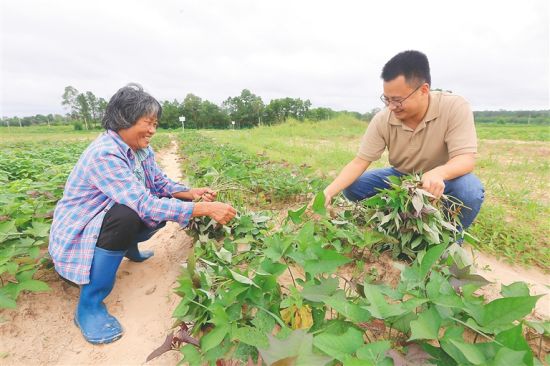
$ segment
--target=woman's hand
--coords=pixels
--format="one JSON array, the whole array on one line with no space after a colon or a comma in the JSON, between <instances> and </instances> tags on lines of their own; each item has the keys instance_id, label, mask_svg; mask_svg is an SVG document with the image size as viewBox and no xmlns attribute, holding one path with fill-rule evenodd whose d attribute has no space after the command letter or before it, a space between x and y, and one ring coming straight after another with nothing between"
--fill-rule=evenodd
<instances>
[{"instance_id":1,"label":"woman's hand","mask_svg":"<svg viewBox=\"0 0 550 366\"><path fill-rule=\"evenodd\" d=\"M200 188L192 188L189 192L193 201L197 201L201 199L206 202L211 202L215 201L217 194L215 191L207 187L204 187Z\"/></svg>"},{"instance_id":2,"label":"woman's hand","mask_svg":"<svg viewBox=\"0 0 550 366\"><path fill-rule=\"evenodd\" d=\"M192 215L193 217L204 216L208 216L216 221L221 224L226 224L233 219L236 214L236 211L231 205L219 202L196 202Z\"/></svg>"}]
</instances>

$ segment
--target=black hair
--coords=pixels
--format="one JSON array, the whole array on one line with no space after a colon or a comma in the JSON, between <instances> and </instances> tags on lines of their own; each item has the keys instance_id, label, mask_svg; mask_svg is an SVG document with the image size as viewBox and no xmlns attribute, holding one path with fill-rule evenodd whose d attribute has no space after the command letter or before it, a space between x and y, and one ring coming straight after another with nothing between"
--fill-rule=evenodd
<instances>
[{"instance_id":1,"label":"black hair","mask_svg":"<svg viewBox=\"0 0 550 366\"><path fill-rule=\"evenodd\" d=\"M381 76L382 79L387 82L393 80L402 74L409 85L413 85L417 83L427 83L431 86L431 80L429 62L427 56L421 52L413 50L409 50L397 54L393 57L384 65Z\"/></svg>"},{"instance_id":2,"label":"black hair","mask_svg":"<svg viewBox=\"0 0 550 366\"><path fill-rule=\"evenodd\" d=\"M111 98L106 108L105 114L102 121L102 126L106 129L112 130L117 132L121 129L132 127L141 117L155 116L160 119L162 112L162 108L159 102L154 98L143 90L140 84L130 83L117 91Z\"/></svg>"}]
</instances>

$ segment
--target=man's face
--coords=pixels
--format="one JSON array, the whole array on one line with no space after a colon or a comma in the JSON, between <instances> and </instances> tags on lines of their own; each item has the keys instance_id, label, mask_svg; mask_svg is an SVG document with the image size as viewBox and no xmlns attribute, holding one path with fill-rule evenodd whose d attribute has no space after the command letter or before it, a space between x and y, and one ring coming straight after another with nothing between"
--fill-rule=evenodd
<instances>
[{"instance_id":1,"label":"man's face","mask_svg":"<svg viewBox=\"0 0 550 366\"><path fill-rule=\"evenodd\" d=\"M134 151L140 149L146 148L149 144L152 137L155 133L158 125L158 121L156 116L140 117L137 122L131 127L125 130L124 136L124 140Z\"/></svg>"},{"instance_id":2,"label":"man's face","mask_svg":"<svg viewBox=\"0 0 550 366\"><path fill-rule=\"evenodd\" d=\"M420 113L424 113L423 99L429 91L429 87L426 83L418 85L409 85L406 81L404 76L401 75L391 81L384 82L383 87L384 92L382 97L389 103L387 106L395 115L398 120L406 120L416 116Z\"/></svg>"}]
</instances>

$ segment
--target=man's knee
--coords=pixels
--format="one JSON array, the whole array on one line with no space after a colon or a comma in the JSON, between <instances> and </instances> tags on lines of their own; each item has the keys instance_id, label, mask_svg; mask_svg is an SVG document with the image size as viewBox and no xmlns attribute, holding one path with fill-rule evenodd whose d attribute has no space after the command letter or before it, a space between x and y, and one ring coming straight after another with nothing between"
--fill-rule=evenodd
<instances>
[{"instance_id":1,"label":"man's knee","mask_svg":"<svg viewBox=\"0 0 550 366\"><path fill-rule=\"evenodd\" d=\"M362 198L358 196L348 187L342 191L343 196L350 201L355 202L362 200L360 199Z\"/></svg>"},{"instance_id":2,"label":"man's knee","mask_svg":"<svg viewBox=\"0 0 550 366\"><path fill-rule=\"evenodd\" d=\"M450 188L444 193L457 199L465 205L470 213L464 213L463 216L472 216L472 221L478 213L484 200L484 187L480 180L474 174L470 173L468 174L450 181L446 185ZM471 223L466 223L467 227Z\"/></svg>"}]
</instances>

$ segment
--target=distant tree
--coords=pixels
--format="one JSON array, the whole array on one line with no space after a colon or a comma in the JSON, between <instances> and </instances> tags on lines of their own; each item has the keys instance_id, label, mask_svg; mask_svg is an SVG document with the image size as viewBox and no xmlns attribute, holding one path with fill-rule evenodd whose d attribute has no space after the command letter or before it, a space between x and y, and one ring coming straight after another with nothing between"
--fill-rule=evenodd
<instances>
[{"instance_id":1,"label":"distant tree","mask_svg":"<svg viewBox=\"0 0 550 366\"><path fill-rule=\"evenodd\" d=\"M204 128L204 119L198 117L201 110L202 99L199 97L189 92L186 96L183 102L183 114L186 118L185 123L190 128Z\"/></svg>"},{"instance_id":2,"label":"distant tree","mask_svg":"<svg viewBox=\"0 0 550 366\"><path fill-rule=\"evenodd\" d=\"M265 120L270 124L285 122L287 118L291 117L300 120L304 120L307 116L311 103L308 99L304 101L298 98L283 98L279 99L272 99L265 109L264 116L265 114Z\"/></svg>"},{"instance_id":3,"label":"distant tree","mask_svg":"<svg viewBox=\"0 0 550 366\"><path fill-rule=\"evenodd\" d=\"M327 120L332 118L338 113L329 108L319 107L318 108L314 108L309 110L306 115L306 118L310 120L316 121Z\"/></svg>"},{"instance_id":4,"label":"distant tree","mask_svg":"<svg viewBox=\"0 0 550 366\"><path fill-rule=\"evenodd\" d=\"M234 120L238 125L238 127L251 127L259 125L261 122L261 117L265 107L261 97L254 94L247 89L243 89L240 96L230 97L223 102L222 106L233 122Z\"/></svg>"},{"instance_id":5,"label":"distant tree","mask_svg":"<svg viewBox=\"0 0 550 366\"><path fill-rule=\"evenodd\" d=\"M81 118L80 119L84 121L84 124L87 130L89 129L88 123L91 119L91 110L89 102L87 97L86 94L81 93L77 95L76 100L76 110L77 116Z\"/></svg>"},{"instance_id":6,"label":"distant tree","mask_svg":"<svg viewBox=\"0 0 550 366\"><path fill-rule=\"evenodd\" d=\"M179 117L183 115L183 107L175 98L172 102L168 101L162 102L162 114L161 118L159 122L159 127L164 128L176 128L180 126Z\"/></svg>"},{"instance_id":7,"label":"distant tree","mask_svg":"<svg viewBox=\"0 0 550 366\"><path fill-rule=\"evenodd\" d=\"M199 116L200 124L206 128L213 128L224 129L228 127L230 123L230 119L228 115L217 105L205 99L201 104L199 112Z\"/></svg>"},{"instance_id":8,"label":"distant tree","mask_svg":"<svg viewBox=\"0 0 550 366\"><path fill-rule=\"evenodd\" d=\"M74 118L78 118L78 117L75 113L77 109L77 102L76 100L79 94L79 91L75 88L71 86L66 86L64 90L64 92L62 96L62 106L66 108L69 112L68 113Z\"/></svg>"}]
</instances>

